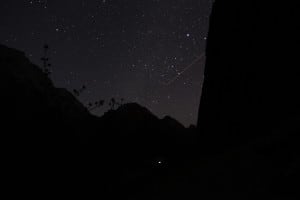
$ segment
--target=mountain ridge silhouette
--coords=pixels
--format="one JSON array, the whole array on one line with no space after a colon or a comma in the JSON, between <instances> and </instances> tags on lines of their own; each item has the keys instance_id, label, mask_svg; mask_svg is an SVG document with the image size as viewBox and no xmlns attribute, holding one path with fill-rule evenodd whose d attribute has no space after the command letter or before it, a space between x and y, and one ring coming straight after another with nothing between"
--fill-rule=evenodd
<instances>
[{"instance_id":1,"label":"mountain ridge silhouette","mask_svg":"<svg viewBox=\"0 0 300 200\"><path fill-rule=\"evenodd\" d=\"M115 110L110 110L100 117L91 115L86 107L81 103L68 90L61 88L56 88L48 76L36 65L32 64L23 52L0 45L0 64L2 71L1 85L2 121L3 125L1 137L5 154L3 167L7 175L4 179L8 185L12 185L20 191L24 188L24 193L33 193L32 188L46 194L58 194L62 189L73 196L81 195L85 197L96 193L99 189L105 195L118 196L118 193L111 193L111 191L121 191L140 181L145 185L150 185L149 179L157 176L161 177L166 165L177 165L178 161L182 162L187 151L191 150L190 144L194 142L191 138L194 134L170 116L160 119L147 109L135 103L130 103L122 105ZM19 186L12 181L19 180ZM124 187L123 181L129 185ZM190 137L185 137L187 132ZM127 176L125 180L120 179Z\"/></svg>"}]
</instances>

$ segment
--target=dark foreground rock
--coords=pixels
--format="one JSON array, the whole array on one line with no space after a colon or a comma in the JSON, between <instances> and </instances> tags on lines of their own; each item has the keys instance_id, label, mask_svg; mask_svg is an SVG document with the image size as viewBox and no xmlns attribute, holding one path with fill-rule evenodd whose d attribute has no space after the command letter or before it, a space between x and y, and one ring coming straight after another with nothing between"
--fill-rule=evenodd
<instances>
[{"instance_id":1,"label":"dark foreground rock","mask_svg":"<svg viewBox=\"0 0 300 200\"><path fill-rule=\"evenodd\" d=\"M220 191L230 197L238 195L252 199L263 197L269 199L296 199L297 193L295 177L299 174L300 165L299 161L300 153L299 143L300 125L300 97L299 93L300 85L300 62L298 54L300 29L299 22L299 1L282 2L278 1L241 0L216 0L212 13L210 25L207 49L207 60L204 83L199 114L198 128L204 151L209 155L219 155L214 167L214 180L216 191Z\"/></svg>"}]
</instances>

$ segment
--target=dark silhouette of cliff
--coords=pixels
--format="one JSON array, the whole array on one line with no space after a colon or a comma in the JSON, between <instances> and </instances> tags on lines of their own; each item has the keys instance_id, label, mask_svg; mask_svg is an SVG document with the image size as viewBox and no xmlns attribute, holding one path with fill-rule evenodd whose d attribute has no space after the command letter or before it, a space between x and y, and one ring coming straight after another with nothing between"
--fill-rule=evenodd
<instances>
[{"instance_id":1,"label":"dark silhouette of cliff","mask_svg":"<svg viewBox=\"0 0 300 200\"><path fill-rule=\"evenodd\" d=\"M246 1L230 0L226 1L216 0L212 11L207 48L207 61L198 124L202 135L214 138L214 142L221 141L229 146L242 140L264 135L271 135L275 132L285 128L287 133L289 128L299 123L300 111L300 97L299 93L300 81L300 75L298 51L299 47L299 2L295 1L286 3L274 1L244 0Z\"/></svg>"},{"instance_id":2,"label":"dark silhouette of cliff","mask_svg":"<svg viewBox=\"0 0 300 200\"><path fill-rule=\"evenodd\" d=\"M297 182L296 178L299 173L300 164L299 160L300 152L299 145L300 123L300 97L299 93L300 85L299 41L300 30L299 21L300 17L299 10L299 1L287 1L233 0L216 0L213 7L210 24L206 54L207 58L204 83L199 112L198 129L203 151L207 155L214 159L211 174L217 174L209 187L223 195L232 198L242 194L242 198L297 199Z\"/></svg>"}]
</instances>

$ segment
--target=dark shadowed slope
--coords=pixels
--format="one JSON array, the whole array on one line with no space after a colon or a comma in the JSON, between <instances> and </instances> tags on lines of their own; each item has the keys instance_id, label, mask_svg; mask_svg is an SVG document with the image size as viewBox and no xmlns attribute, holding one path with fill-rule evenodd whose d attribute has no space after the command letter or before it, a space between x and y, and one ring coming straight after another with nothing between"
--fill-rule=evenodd
<instances>
[{"instance_id":1,"label":"dark shadowed slope","mask_svg":"<svg viewBox=\"0 0 300 200\"><path fill-rule=\"evenodd\" d=\"M151 132L156 131L158 132L163 131L167 131L166 134L173 133L178 132L182 132L186 128L174 119L168 116L162 119L160 119L150 112L147 108L143 107L136 103L129 103L121 106L115 110L110 110L104 114L100 119L104 121L106 125L113 123L119 124L119 127L111 127L114 128L120 128L124 130L128 130L132 132L139 132L143 131Z\"/></svg>"},{"instance_id":2,"label":"dark shadowed slope","mask_svg":"<svg viewBox=\"0 0 300 200\"><path fill-rule=\"evenodd\" d=\"M90 116L86 108L70 93L64 89L54 87L52 82L41 69L31 63L22 52L0 45L0 55L1 77L1 92L2 110L2 115L6 116L7 119L26 121L38 121L47 123L47 121L68 121L78 119L83 119Z\"/></svg>"},{"instance_id":3,"label":"dark shadowed slope","mask_svg":"<svg viewBox=\"0 0 300 200\"><path fill-rule=\"evenodd\" d=\"M67 90L54 87L52 81L43 73L41 69L31 63L22 52L0 45L1 89L1 145L3 152L2 162L4 183L11 191L11 195L39 195L39 193L48 194L54 195L61 191L63 184L69 184L74 187L81 181L85 180L87 170L79 172L80 168L84 169L83 160L85 152L86 142L92 122L96 120L78 100L70 93ZM73 176L76 170L78 172L76 176Z\"/></svg>"}]
</instances>

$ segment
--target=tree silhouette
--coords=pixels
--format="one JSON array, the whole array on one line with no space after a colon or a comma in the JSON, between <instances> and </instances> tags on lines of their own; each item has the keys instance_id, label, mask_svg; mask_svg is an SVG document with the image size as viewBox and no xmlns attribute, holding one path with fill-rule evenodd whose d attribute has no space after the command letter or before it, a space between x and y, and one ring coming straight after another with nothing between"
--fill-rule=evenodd
<instances>
[{"instance_id":1,"label":"tree silhouette","mask_svg":"<svg viewBox=\"0 0 300 200\"><path fill-rule=\"evenodd\" d=\"M109 101L109 105L112 111L113 110L115 109L116 102L115 98L111 98L110 103Z\"/></svg>"},{"instance_id":2,"label":"tree silhouette","mask_svg":"<svg viewBox=\"0 0 300 200\"><path fill-rule=\"evenodd\" d=\"M49 45L47 44L46 43L43 47L44 51L44 55L41 59L43 63L43 70L46 75L49 76L51 73L50 67L52 66L49 62L50 58L48 56Z\"/></svg>"}]
</instances>

